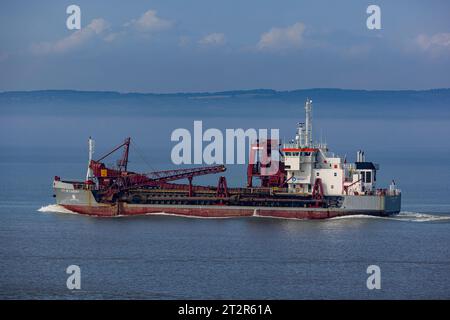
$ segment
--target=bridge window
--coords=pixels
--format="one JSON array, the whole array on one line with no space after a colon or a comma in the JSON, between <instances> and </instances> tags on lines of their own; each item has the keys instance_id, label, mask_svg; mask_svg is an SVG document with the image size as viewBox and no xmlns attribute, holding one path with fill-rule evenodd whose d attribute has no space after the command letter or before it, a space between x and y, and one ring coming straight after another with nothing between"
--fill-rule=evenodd
<instances>
[{"instance_id":1,"label":"bridge window","mask_svg":"<svg viewBox=\"0 0 450 320\"><path fill-rule=\"evenodd\" d=\"M366 183L371 183L372 178L371 177L371 173L372 173L371 171L367 171L366 174Z\"/></svg>"}]
</instances>

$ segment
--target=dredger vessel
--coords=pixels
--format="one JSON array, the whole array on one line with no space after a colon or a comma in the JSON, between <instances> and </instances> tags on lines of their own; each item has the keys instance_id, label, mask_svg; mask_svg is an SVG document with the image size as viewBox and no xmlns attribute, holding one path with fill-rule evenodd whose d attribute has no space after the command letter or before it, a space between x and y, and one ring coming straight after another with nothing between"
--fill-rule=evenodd
<instances>
[{"instance_id":1,"label":"dredger vessel","mask_svg":"<svg viewBox=\"0 0 450 320\"><path fill-rule=\"evenodd\" d=\"M388 188L376 188L378 165L366 160L364 152L359 150L354 163L347 163L347 159L330 153L326 144L312 142L312 102L309 98L305 104L306 122L298 124L295 138L284 145L270 139L251 141L250 148L246 187L238 188L228 187L225 176L220 176L217 186L202 186L193 184L193 178L204 175L221 173L225 171L225 166L221 165L139 173L128 170L128 159L131 139L128 138L110 152L96 160L93 159L93 140L89 137L89 158L87 174L85 181L68 181L55 176L53 183L54 194L57 204L71 211L82 214L106 217L134 215L169 214L196 217L249 217L253 216L304 219L321 219L349 215L365 215L386 216L399 213L401 206L401 193L393 181ZM123 154L114 167L107 167L102 160L122 148ZM254 186L254 178L261 180L259 186ZM184 179L187 183L173 183Z\"/></svg>"}]
</instances>

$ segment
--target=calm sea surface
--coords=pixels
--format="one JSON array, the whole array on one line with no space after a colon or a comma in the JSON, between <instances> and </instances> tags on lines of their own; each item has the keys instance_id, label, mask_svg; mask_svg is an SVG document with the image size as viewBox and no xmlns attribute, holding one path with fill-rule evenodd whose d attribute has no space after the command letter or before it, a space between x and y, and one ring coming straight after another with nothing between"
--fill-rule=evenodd
<instances>
[{"instance_id":1,"label":"calm sea surface","mask_svg":"<svg viewBox=\"0 0 450 320\"><path fill-rule=\"evenodd\" d=\"M162 216L127 217L106 219L59 212L53 205L51 184L53 176L59 175L65 178L82 178L85 173L86 157L85 141L89 131L99 137L97 156L128 134L138 138L145 154L155 168L167 167L170 150L170 135L156 124L139 130L133 127L127 131L114 126L120 119L110 119L110 124L87 119L82 130L60 119L2 118L0 164L0 298L63 299L200 299L204 298L229 299L383 299L450 298L450 197L449 142L435 132L449 129L427 124L431 131L428 145L411 141L423 134L407 128L416 128L415 123L399 128L387 122L354 127L355 132L347 131L334 138L332 126L327 126L329 141L337 144L336 151L352 152L363 146L371 159L381 164L380 183L386 184L394 177L403 192L402 214L391 218L355 217L316 221L301 221L262 218L202 219ZM66 288L66 267L77 264L81 269L81 290L71 291ZM367 275L366 270L369 265L378 265L381 269L381 290L368 290L366 286ZM232 166L229 171L229 180L232 185L244 184L245 168ZM144 169L145 165L131 153L132 168ZM369 133L377 128L384 128L376 135ZM368 131L366 138L361 137L361 128ZM217 176L205 181L215 185ZM105 132L113 132L113 137L108 140ZM183 125L180 120L175 127Z\"/></svg>"}]
</instances>

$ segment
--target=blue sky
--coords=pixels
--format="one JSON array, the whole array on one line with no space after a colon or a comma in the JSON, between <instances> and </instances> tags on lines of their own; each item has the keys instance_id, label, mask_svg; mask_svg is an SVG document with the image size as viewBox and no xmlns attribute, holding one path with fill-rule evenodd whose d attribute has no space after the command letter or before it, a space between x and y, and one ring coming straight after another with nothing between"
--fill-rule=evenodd
<instances>
[{"instance_id":1,"label":"blue sky","mask_svg":"<svg viewBox=\"0 0 450 320\"><path fill-rule=\"evenodd\" d=\"M213 91L240 89L267 88L282 90L322 87L365 89L422 89L450 87L450 1L267 1L261 0L239 1L194 0L188 1L1 1L0 8L0 90L66 89L153 92ZM75 31L66 29L66 7L75 3L81 7L81 31ZM369 30L366 26L366 9L371 3L381 7L381 30Z\"/></svg>"}]
</instances>

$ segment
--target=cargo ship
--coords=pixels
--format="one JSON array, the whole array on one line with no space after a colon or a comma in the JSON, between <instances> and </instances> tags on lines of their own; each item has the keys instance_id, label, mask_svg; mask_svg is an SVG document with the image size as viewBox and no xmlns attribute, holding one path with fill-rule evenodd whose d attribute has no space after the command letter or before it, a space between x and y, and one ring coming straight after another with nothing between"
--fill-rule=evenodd
<instances>
[{"instance_id":1,"label":"cargo ship","mask_svg":"<svg viewBox=\"0 0 450 320\"><path fill-rule=\"evenodd\" d=\"M63 180L55 175L53 183L54 195L57 204L73 212L88 215L105 217L162 214L196 217L222 218L231 217L263 217L305 219L323 219L351 215L389 216L400 212L401 204L401 192L392 181L388 188L377 188L376 183L379 165L366 160L364 151L358 150L355 163L347 163L346 157L341 157L329 152L327 144L313 142L312 131L312 101L308 98L305 104L305 122L298 123L295 139L283 144L271 139L259 140L250 142L249 163L247 169L247 182L245 187L229 187L225 176L220 176L216 186L193 185L193 178L201 176L222 173L226 170L224 165L209 166L140 173L127 170L131 138L128 139L97 160L93 159L94 141L89 137L89 157L86 177L84 181ZM118 150L122 150L122 156L113 167L107 167L103 161ZM259 180L258 185L254 185L254 180Z\"/></svg>"}]
</instances>

